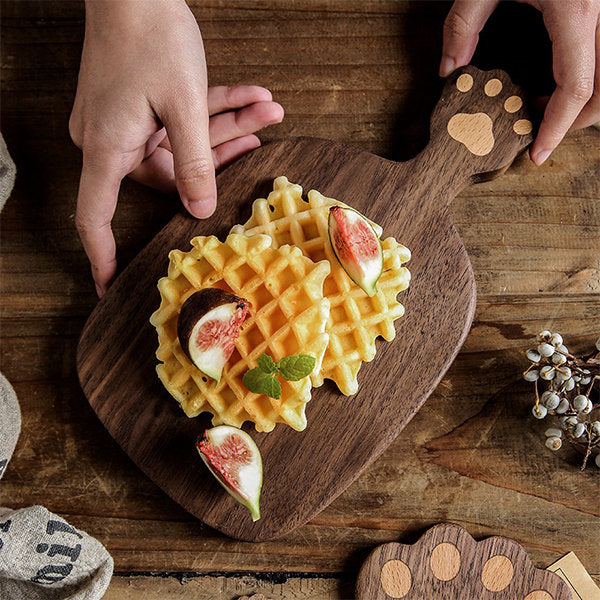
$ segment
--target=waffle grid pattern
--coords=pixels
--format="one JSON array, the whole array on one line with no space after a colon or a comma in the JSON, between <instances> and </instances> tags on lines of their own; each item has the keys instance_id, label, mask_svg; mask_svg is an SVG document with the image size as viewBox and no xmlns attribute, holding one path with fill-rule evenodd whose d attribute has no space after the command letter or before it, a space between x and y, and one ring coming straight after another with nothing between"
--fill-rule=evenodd
<instances>
[{"instance_id":1,"label":"waffle grid pattern","mask_svg":"<svg viewBox=\"0 0 600 600\"><path fill-rule=\"evenodd\" d=\"M326 260L331 264L331 272L324 282L323 295L330 300L331 310L326 330L331 338L323 360L322 370L312 379L315 386L322 385L325 378L333 380L343 394L352 395L358 391L357 375L362 363L372 361L376 353L375 340L379 336L390 342L395 336L394 320L404 315L404 308L396 299L398 293L408 287L410 280L410 271L401 265L410 259L410 251L390 236L382 241L383 257L383 271L377 285L378 291L375 296L369 297L349 278L337 260L329 242L328 227L329 208L334 205L347 206L341 202L326 197L314 190L309 191L307 200L303 198L301 186L291 183L283 176L275 180L273 190L266 199L259 199L254 202L251 217L246 224L233 226L232 233L243 233L249 236L266 234L271 238L273 249L285 245L293 245L300 249L305 256L316 262ZM371 222L376 234L380 237L383 229Z\"/></svg>"},{"instance_id":2,"label":"waffle grid pattern","mask_svg":"<svg viewBox=\"0 0 600 600\"><path fill-rule=\"evenodd\" d=\"M305 406L311 396L312 381L308 378L295 382L282 381L282 395L280 400L249 392L241 382L245 371L256 366L258 357L265 351L276 360L300 352L313 355L317 360L314 374L319 372L329 337L325 330L329 309L329 301L323 297L323 283L330 271L329 263L322 261L316 264L304 257L299 249L287 246L276 249L271 247L271 239L266 235L250 237L231 234L223 244L214 236L193 238L191 252L175 250L170 253L168 276L160 280L158 286L161 296L161 305L151 318L159 337L157 372L166 389L178 400L189 418L208 410L214 415L213 425L224 423L240 427L246 420L254 421L257 431L271 431L277 422L284 422L297 431L306 428ZM234 353L227 364L219 384L202 375L184 354L177 337L177 318L181 307L189 295L204 287L222 287L251 302L250 316L242 325Z\"/></svg>"}]
</instances>

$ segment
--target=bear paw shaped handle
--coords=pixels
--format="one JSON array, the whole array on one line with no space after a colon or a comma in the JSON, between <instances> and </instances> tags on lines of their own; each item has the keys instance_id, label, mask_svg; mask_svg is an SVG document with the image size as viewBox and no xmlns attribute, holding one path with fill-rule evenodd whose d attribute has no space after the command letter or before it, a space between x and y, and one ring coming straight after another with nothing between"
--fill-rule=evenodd
<instances>
[{"instance_id":1,"label":"bear paw shaped handle","mask_svg":"<svg viewBox=\"0 0 600 600\"><path fill-rule=\"evenodd\" d=\"M492 537L477 543L461 526L443 524L433 527L414 545L390 543L379 546L370 554L359 572L356 593L358 600L387 600L391 599L414 600L463 600L469 598L481 600L571 600L571 594L566 584L556 574L533 566L525 550L514 541L501 537Z\"/></svg>"},{"instance_id":2,"label":"bear paw shaped handle","mask_svg":"<svg viewBox=\"0 0 600 600\"><path fill-rule=\"evenodd\" d=\"M431 117L431 145L450 162L449 166L470 177L504 170L511 164L518 154L533 141L534 124L528 110L525 92L513 83L505 72L500 70L482 71L470 65L454 72L447 80L440 99Z\"/></svg>"}]
</instances>

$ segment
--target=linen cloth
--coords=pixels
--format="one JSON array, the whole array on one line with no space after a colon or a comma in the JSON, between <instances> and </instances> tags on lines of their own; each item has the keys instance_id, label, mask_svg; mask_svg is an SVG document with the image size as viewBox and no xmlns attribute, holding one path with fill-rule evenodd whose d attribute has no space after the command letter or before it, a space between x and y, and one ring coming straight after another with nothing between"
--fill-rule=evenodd
<instances>
[{"instance_id":1,"label":"linen cloth","mask_svg":"<svg viewBox=\"0 0 600 600\"><path fill-rule=\"evenodd\" d=\"M99 541L69 525L61 518L40 505L14 510L0 507L0 600L100 600L109 585L113 570L113 559ZM21 416L17 396L7 379L0 372L0 480L3 475L15 448L21 430ZM0 134L0 211L6 202L14 184L16 169L7 149L3 138Z\"/></svg>"}]
</instances>

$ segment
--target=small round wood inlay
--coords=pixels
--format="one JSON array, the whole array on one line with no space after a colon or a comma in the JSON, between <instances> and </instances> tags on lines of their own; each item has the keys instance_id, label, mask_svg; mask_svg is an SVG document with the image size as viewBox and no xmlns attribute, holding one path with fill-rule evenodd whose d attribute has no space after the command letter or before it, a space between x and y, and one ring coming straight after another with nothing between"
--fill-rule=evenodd
<instances>
[{"instance_id":1,"label":"small round wood inlay","mask_svg":"<svg viewBox=\"0 0 600 600\"><path fill-rule=\"evenodd\" d=\"M505 101L504 106L505 110L509 113L513 113L517 111L521 108L523 104L522 99L518 96L511 96Z\"/></svg>"},{"instance_id":2,"label":"small round wood inlay","mask_svg":"<svg viewBox=\"0 0 600 600\"><path fill-rule=\"evenodd\" d=\"M469 73L464 73L459 76L456 82L456 86L459 91L463 92L467 92L472 88L473 84L473 78Z\"/></svg>"},{"instance_id":3,"label":"small round wood inlay","mask_svg":"<svg viewBox=\"0 0 600 600\"><path fill-rule=\"evenodd\" d=\"M481 577L482 582L485 588L493 592L497 592L506 588L512 580L514 572L514 568L512 563L509 558L503 555L496 555L488 559L484 565L482 570Z\"/></svg>"},{"instance_id":4,"label":"small round wood inlay","mask_svg":"<svg viewBox=\"0 0 600 600\"><path fill-rule=\"evenodd\" d=\"M485 85L484 90L487 96L493 97L499 94L502 89L502 83L499 79L495 79L495 78L488 81Z\"/></svg>"},{"instance_id":5,"label":"small round wood inlay","mask_svg":"<svg viewBox=\"0 0 600 600\"><path fill-rule=\"evenodd\" d=\"M524 600L554 600L552 595L547 592L543 590L535 590L526 596Z\"/></svg>"},{"instance_id":6,"label":"small round wood inlay","mask_svg":"<svg viewBox=\"0 0 600 600\"><path fill-rule=\"evenodd\" d=\"M532 123L526 119L522 119L515 122L513 126L513 130L520 135L525 135L532 132Z\"/></svg>"},{"instance_id":7,"label":"small round wood inlay","mask_svg":"<svg viewBox=\"0 0 600 600\"><path fill-rule=\"evenodd\" d=\"M444 542L437 545L432 551L430 558L430 566L436 578L443 581L448 581L454 578L460 572L461 561L460 552L453 543Z\"/></svg>"},{"instance_id":8,"label":"small round wood inlay","mask_svg":"<svg viewBox=\"0 0 600 600\"><path fill-rule=\"evenodd\" d=\"M402 560L390 560L382 566L381 575L381 584L385 593L392 598L403 598L410 590L412 583L412 575L408 566Z\"/></svg>"}]
</instances>

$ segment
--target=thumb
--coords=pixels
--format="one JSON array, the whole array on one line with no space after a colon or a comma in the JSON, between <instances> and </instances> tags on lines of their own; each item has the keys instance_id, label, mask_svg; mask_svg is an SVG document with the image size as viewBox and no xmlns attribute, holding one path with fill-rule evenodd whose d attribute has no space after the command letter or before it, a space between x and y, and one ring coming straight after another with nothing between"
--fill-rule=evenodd
<instances>
[{"instance_id":1,"label":"thumb","mask_svg":"<svg viewBox=\"0 0 600 600\"><path fill-rule=\"evenodd\" d=\"M479 37L480 32L491 14L498 4L500 0L455 0L445 20L443 30L443 47L439 73L441 77L446 77L456 69L469 63L475 51Z\"/></svg>"},{"instance_id":2,"label":"thumb","mask_svg":"<svg viewBox=\"0 0 600 600\"><path fill-rule=\"evenodd\" d=\"M213 213L216 207L216 199L217 195L215 177L215 171L209 135L209 116L206 95L203 95L203 101L174 107L160 118L166 129L173 153L175 182L183 204L194 217L201 218L207 218Z\"/></svg>"}]
</instances>

